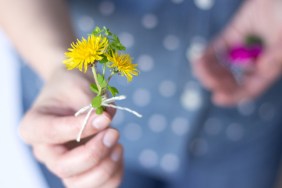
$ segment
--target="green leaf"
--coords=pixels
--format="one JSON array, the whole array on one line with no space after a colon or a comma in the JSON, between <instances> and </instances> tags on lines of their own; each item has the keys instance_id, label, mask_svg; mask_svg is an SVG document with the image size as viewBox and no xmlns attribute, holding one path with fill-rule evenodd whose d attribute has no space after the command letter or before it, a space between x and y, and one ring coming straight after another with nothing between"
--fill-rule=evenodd
<instances>
[{"instance_id":1,"label":"green leaf","mask_svg":"<svg viewBox=\"0 0 282 188\"><path fill-rule=\"evenodd\" d=\"M123 51L127 49L121 44L116 43L112 44L111 48L112 47L114 49L118 51Z\"/></svg>"},{"instance_id":2,"label":"green leaf","mask_svg":"<svg viewBox=\"0 0 282 188\"><path fill-rule=\"evenodd\" d=\"M104 77L100 74L97 74L97 79L99 83L99 84L103 82L104 81Z\"/></svg>"},{"instance_id":3,"label":"green leaf","mask_svg":"<svg viewBox=\"0 0 282 188\"><path fill-rule=\"evenodd\" d=\"M93 98L91 103L93 108L97 108L101 107L102 101L102 97L101 96L97 96Z\"/></svg>"},{"instance_id":4,"label":"green leaf","mask_svg":"<svg viewBox=\"0 0 282 188\"><path fill-rule=\"evenodd\" d=\"M101 28L97 26L93 31L92 34L96 36L101 35L107 37L110 42L109 45L109 50L118 51L122 51L126 50L125 46L121 43L117 35L113 34L108 28L104 26L105 27ZM104 63L105 63L106 59L103 59L99 62Z\"/></svg>"},{"instance_id":5,"label":"green leaf","mask_svg":"<svg viewBox=\"0 0 282 188\"><path fill-rule=\"evenodd\" d=\"M107 86L107 82L101 74L98 74L97 77L99 84L102 88L106 87Z\"/></svg>"},{"instance_id":6,"label":"green leaf","mask_svg":"<svg viewBox=\"0 0 282 188\"><path fill-rule=\"evenodd\" d=\"M127 49L120 43L112 43L111 46L112 49L114 49L118 51L123 51Z\"/></svg>"},{"instance_id":7,"label":"green leaf","mask_svg":"<svg viewBox=\"0 0 282 188\"><path fill-rule=\"evenodd\" d=\"M121 44L121 43L117 35L113 34L112 34L110 38L109 36L110 40L109 49L115 51L119 51L119 50L123 51L127 49Z\"/></svg>"},{"instance_id":8,"label":"green leaf","mask_svg":"<svg viewBox=\"0 0 282 188\"><path fill-rule=\"evenodd\" d=\"M263 42L264 43L262 39L259 37L255 35L250 35L246 37L245 42L246 44L250 46L254 45L258 45L263 46Z\"/></svg>"},{"instance_id":9,"label":"green leaf","mask_svg":"<svg viewBox=\"0 0 282 188\"><path fill-rule=\"evenodd\" d=\"M101 106L96 109L96 114L100 115L101 114L104 112L104 108Z\"/></svg>"},{"instance_id":10,"label":"green leaf","mask_svg":"<svg viewBox=\"0 0 282 188\"><path fill-rule=\"evenodd\" d=\"M113 35L112 34L108 28L104 26L103 29L105 33L105 35L109 36Z\"/></svg>"},{"instance_id":11,"label":"green leaf","mask_svg":"<svg viewBox=\"0 0 282 188\"><path fill-rule=\"evenodd\" d=\"M99 61L101 64L107 63L108 61L107 57L104 55L102 55L103 59Z\"/></svg>"},{"instance_id":12,"label":"green leaf","mask_svg":"<svg viewBox=\"0 0 282 188\"><path fill-rule=\"evenodd\" d=\"M91 84L90 87L91 91L94 93L98 94L99 90L98 92L98 88L96 84Z\"/></svg>"},{"instance_id":13,"label":"green leaf","mask_svg":"<svg viewBox=\"0 0 282 188\"><path fill-rule=\"evenodd\" d=\"M118 50L125 51L126 49L126 47L121 44L120 43L117 47Z\"/></svg>"},{"instance_id":14,"label":"green leaf","mask_svg":"<svg viewBox=\"0 0 282 188\"><path fill-rule=\"evenodd\" d=\"M116 96L119 92L117 88L110 86L108 86L108 89L112 95L112 96Z\"/></svg>"},{"instance_id":15,"label":"green leaf","mask_svg":"<svg viewBox=\"0 0 282 188\"><path fill-rule=\"evenodd\" d=\"M114 34L113 37L113 41L117 43L120 43L119 37L118 36Z\"/></svg>"},{"instance_id":16,"label":"green leaf","mask_svg":"<svg viewBox=\"0 0 282 188\"><path fill-rule=\"evenodd\" d=\"M100 27L96 26L97 27L93 30L92 34L94 35L98 35L102 32L101 31Z\"/></svg>"}]
</instances>

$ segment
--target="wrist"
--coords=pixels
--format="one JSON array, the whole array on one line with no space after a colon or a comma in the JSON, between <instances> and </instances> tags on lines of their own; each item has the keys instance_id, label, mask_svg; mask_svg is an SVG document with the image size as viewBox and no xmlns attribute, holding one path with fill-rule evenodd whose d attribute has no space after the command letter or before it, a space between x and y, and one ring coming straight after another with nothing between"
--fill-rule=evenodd
<instances>
[{"instance_id":1,"label":"wrist","mask_svg":"<svg viewBox=\"0 0 282 188\"><path fill-rule=\"evenodd\" d=\"M30 59L29 61L31 65L41 78L45 81L47 81L52 77L53 73L57 71L58 70L63 70L64 68L64 64L63 66L62 62L64 59L64 50L60 49L61 50L55 49L53 49L48 51L47 52L45 48L44 53L45 54L39 55L41 54L37 54L37 57L40 57L40 59L39 58L34 59L37 61L33 63L32 59L31 61ZM41 61L38 63L38 59Z\"/></svg>"}]
</instances>

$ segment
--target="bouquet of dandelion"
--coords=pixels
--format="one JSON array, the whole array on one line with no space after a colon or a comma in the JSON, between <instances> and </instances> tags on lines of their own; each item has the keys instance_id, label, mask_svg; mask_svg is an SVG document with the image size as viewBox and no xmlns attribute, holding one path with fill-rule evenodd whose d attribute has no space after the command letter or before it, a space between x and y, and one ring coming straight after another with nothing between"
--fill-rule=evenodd
<instances>
[{"instance_id":1,"label":"bouquet of dandelion","mask_svg":"<svg viewBox=\"0 0 282 188\"><path fill-rule=\"evenodd\" d=\"M109 29L105 27L101 28L97 26L92 33L86 38L88 39L83 38L75 43L72 43L71 46L65 54L67 59L63 62L69 71L76 68L85 73L87 72L88 68L91 68L93 74L94 82L90 84L90 89L95 95L90 104L77 111L76 116L87 112L84 120L76 140L79 142L83 131L92 112L95 110L96 114L102 114L106 107L114 108L127 111L139 117L143 117L138 113L128 108L117 106L112 103L119 100L123 100L127 97L123 95L117 96L119 93L118 89L110 85L110 80L116 75L125 76L129 82L132 81L133 76L138 76L139 72L137 68L137 64L133 64L131 56L121 52L126 50L126 49L115 34L111 33ZM99 65L101 68L101 74L97 70ZM109 92L112 97L107 97Z\"/></svg>"}]
</instances>

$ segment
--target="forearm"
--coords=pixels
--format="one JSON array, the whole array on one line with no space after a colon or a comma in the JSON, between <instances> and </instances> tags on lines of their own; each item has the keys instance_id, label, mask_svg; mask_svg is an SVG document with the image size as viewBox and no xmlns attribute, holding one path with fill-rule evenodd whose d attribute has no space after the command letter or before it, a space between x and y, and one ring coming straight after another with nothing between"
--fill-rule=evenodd
<instances>
[{"instance_id":1,"label":"forearm","mask_svg":"<svg viewBox=\"0 0 282 188\"><path fill-rule=\"evenodd\" d=\"M64 0L7 0L0 0L0 25L10 38L19 52L28 64L45 80L49 78L54 69L61 65L61 63L64 57L64 53L70 44L74 40L74 36L67 5Z\"/></svg>"}]
</instances>

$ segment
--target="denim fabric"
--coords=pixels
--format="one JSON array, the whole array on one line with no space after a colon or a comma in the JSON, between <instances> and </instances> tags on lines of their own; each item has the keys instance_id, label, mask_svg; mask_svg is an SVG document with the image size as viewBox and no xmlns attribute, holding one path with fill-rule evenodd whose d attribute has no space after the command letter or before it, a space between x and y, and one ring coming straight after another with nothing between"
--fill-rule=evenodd
<instances>
[{"instance_id":1,"label":"denim fabric","mask_svg":"<svg viewBox=\"0 0 282 188\"><path fill-rule=\"evenodd\" d=\"M91 0L83 1L70 1L75 28L78 36L86 36L95 25L106 26L119 35L141 70L140 76L134 78L133 83L127 84L125 79L116 79L113 83L120 89L120 93L128 96L127 100L117 104L135 109L145 116L139 119L132 115L125 112L119 111L112 125L121 132L121 142L125 148L125 159L126 171L124 181L121 187L128 188L149 187L196 188L268 188L272 186L281 155L281 119L279 115L282 105L281 93L282 81L278 82L260 98L248 104L232 108L220 108L213 105L210 100L210 94L204 90L193 76L189 61L197 50L202 48L218 34L228 22L239 7L242 1L234 0L214 0L214 5L208 9L198 5L193 0L181 1L154 1L146 0L134 2L128 0L114 1ZM34 80L24 67L23 74L24 105L27 110L40 87L34 87ZM51 188L57 188L61 187L48 171L42 167Z\"/></svg>"}]
</instances>

